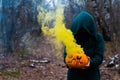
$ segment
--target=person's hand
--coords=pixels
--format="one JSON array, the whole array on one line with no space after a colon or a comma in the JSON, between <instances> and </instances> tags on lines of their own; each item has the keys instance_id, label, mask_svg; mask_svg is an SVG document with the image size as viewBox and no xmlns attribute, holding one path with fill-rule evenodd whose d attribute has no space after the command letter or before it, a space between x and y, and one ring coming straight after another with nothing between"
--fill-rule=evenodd
<instances>
[{"instance_id":1,"label":"person's hand","mask_svg":"<svg viewBox=\"0 0 120 80\"><path fill-rule=\"evenodd\" d=\"M89 67L90 65L90 57L88 57L89 59L89 61L87 65L86 64L84 68L81 69L85 69Z\"/></svg>"}]
</instances>

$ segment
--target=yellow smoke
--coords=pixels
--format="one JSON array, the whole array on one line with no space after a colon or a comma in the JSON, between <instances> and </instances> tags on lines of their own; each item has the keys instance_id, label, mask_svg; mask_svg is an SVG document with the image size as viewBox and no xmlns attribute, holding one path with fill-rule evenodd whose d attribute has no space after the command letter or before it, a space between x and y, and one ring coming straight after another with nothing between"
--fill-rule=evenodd
<instances>
[{"instance_id":1,"label":"yellow smoke","mask_svg":"<svg viewBox=\"0 0 120 80\"><path fill-rule=\"evenodd\" d=\"M56 43L56 45L60 44L58 43L63 43L66 47L66 51L68 56L69 56L70 58L73 53L78 53L83 54L84 52L82 47L81 49L81 46L77 44L75 39L74 38L73 34L72 34L71 30L66 28L64 22L63 23L64 17L63 15L64 7L59 8L61 7L59 7L56 11L57 12L53 12L55 13L51 15L50 13L47 13L44 20L45 20L42 24L42 28L41 28L45 36L46 35L50 37L52 37L55 39L50 40L55 43ZM49 26L45 26L46 20L48 23L48 19L50 19L54 16L55 16L54 19L55 17L54 27L52 28L47 27ZM40 17L38 14L38 19L40 19ZM56 46L59 47L60 47L60 46Z\"/></svg>"}]
</instances>

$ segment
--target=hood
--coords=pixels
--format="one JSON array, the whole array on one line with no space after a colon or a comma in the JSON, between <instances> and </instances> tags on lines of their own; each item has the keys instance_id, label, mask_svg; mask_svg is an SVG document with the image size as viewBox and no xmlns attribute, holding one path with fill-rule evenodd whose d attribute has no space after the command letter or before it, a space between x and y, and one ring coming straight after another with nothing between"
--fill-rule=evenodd
<instances>
[{"instance_id":1,"label":"hood","mask_svg":"<svg viewBox=\"0 0 120 80\"><path fill-rule=\"evenodd\" d=\"M78 31L82 28L84 28L89 34L95 38L96 38L96 34L97 34L96 30L96 26L94 18L92 15L85 11L80 12L75 18L74 18L71 26L71 30L73 33L73 35L76 35Z\"/></svg>"}]
</instances>

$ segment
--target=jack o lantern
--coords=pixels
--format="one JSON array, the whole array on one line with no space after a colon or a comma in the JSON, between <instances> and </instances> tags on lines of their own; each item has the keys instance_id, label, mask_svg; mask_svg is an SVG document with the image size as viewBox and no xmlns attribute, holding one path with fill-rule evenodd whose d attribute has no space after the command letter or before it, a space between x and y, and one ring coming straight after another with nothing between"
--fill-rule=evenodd
<instances>
[{"instance_id":1,"label":"jack o lantern","mask_svg":"<svg viewBox=\"0 0 120 80\"><path fill-rule=\"evenodd\" d=\"M68 66L72 68L85 68L85 67L89 62L89 57L84 54L75 53L74 55L73 53L71 57L66 56L65 60L67 65Z\"/></svg>"}]
</instances>

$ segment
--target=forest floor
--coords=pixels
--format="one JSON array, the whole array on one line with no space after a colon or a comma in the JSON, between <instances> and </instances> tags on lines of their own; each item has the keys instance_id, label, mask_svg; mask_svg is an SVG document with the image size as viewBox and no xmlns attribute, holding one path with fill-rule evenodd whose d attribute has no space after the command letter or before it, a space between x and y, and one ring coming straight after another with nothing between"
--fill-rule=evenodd
<instances>
[{"instance_id":1,"label":"forest floor","mask_svg":"<svg viewBox=\"0 0 120 80\"><path fill-rule=\"evenodd\" d=\"M0 58L0 80L66 80L67 68L65 65L63 60L62 49L59 51L54 49L54 46L51 46L50 43L47 43L46 40L42 40L37 47L33 47L29 53L25 54L20 54L14 53L9 55L5 57ZM105 58L100 68L101 76L101 80L120 80L120 60L117 59L115 63L115 65L113 65L110 67L106 67L110 60L109 56L110 57L111 57L115 55L118 57L120 56L119 51L115 51L112 47L113 46L112 43L108 42L106 42L105 57Z\"/></svg>"}]
</instances>

